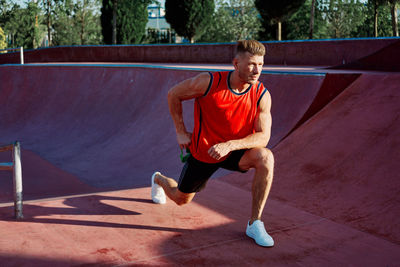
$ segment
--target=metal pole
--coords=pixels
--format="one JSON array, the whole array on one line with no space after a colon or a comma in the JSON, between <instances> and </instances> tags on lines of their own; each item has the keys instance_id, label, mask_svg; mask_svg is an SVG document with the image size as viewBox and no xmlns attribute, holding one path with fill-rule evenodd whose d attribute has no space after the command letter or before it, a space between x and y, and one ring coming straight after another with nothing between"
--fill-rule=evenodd
<instances>
[{"instance_id":1,"label":"metal pole","mask_svg":"<svg viewBox=\"0 0 400 267\"><path fill-rule=\"evenodd\" d=\"M20 47L20 58L21 64L24 64L24 58L23 51L23 47Z\"/></svg>"},{"instance_id":2,"label":"metal pole","mask_svg":"<svg viewBox=\"0 0 400 267\"><path fill-rule=\"evenodd\" d=\"M22 174L21 157L20 144L17 140L14 145L13 154L13 158L14 164L13 173L14 195L14 203L15 215L16 219L23 219L23 197L22 192L23 194L22 181Z\"/></svg>"}]
</instances>

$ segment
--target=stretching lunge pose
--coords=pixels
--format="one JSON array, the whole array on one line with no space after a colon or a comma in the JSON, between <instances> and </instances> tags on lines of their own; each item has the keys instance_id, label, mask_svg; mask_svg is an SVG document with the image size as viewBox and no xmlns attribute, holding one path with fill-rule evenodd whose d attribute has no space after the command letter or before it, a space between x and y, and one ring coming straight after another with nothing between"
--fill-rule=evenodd
<instances>
[{"instance_id":1,"label":"stretching lunge pose","mask_svg":"<svg viewBox=\"0 0 400 267\"><path fill-rule=\"evenodd\" d=\"M264 63L265 47L260 42L252 40L238 41L235 58L233 60L234 71L228 72L202 73L190 79L185 80L173 87L168 94L168 102L171 115L176 128L177 140L181 149L190 148L191 155L184 166L178 183L173 179L156 172L152 175L152 201L162 204L166 202L166 195L179 205L187 204L191 201L197 192L204 188L208 180L215 171L220 168L241 172L254 168L255 172L252 185L252 204L251 217L247 224L246 234L262 246L270 247L274 245L274 241L267 233L260 219L270 190L273 178L274 158L272 152L266 148L270 138L271 126L271 96L262 83L258 81ZM188 132L183 121L182 108L182 101L195 98L194 125L193 133Z\"/></svg>"}]
</instances>

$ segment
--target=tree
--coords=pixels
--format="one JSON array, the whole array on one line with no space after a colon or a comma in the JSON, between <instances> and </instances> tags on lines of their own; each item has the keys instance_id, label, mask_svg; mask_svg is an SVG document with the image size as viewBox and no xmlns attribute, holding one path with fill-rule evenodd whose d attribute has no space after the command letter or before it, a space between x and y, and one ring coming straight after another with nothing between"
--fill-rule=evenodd
<instances>
[{"instance_id":1,"label":"tree","mask_svg":"<svg viewBox=\"0 0 400 267\"><path fill-rule=\"evenodd\" d=\"M147 0L138 0L134 1L128 0L118 2L117 17L117 39L121 44L125 44L140 43L143 39L145 35L145 31L148 20L148 13L147 8L151 1Z\"/></svg>"},{"instance_id":2,"label":"tree","mask_svg":"<svg viewBox=\"0 0 400 267\"><path fill-rule=\"evenodd\" d=\"M390 5L391 11L392 24L393 36L398 37L399 35L398 25L397 12L397 3L400 3L400 0L390 0L388 1Z\"/></svg>"},{"instance_id":3,"label":"tree","mask_svg":"<svg viewBox=\"0 0 400 267\"><path fill-rule=\"evenodd\" d=\"M8 20L5 22L4 29L11 38L11 46L15 47L18 46L22 46L29 49L32 48L37 48L39 45L41 32L44 30L41 27L41 21L40 10L37 3L29 2L26 8L22 8L16 4L8 11L7 18Z\"/></svg>"},{"instance_id":4,"label":"tree","mask_svg":"<svg viewBox=\"0 0 400 267\"><path fill-rule=\"evenodd\" d=\"M117 16L118 0L112 0L112 44L114 44L114 46L117 42Z\"/></svg>"},{"instance_id":5,"label":"tree","mask_svg":"<svg viewBox=\"0 0 400 267\"><path fill-rule=\"evenodd\" d=\"M211 21L215 6L214 0L188 0L184 1L180 0L166 0L165 4L166 12L165 18L178 35L185 37L192 43L194 42L194 38L202 35L207 26Z\"/></svg>"},{"instance_id":6,"label":"tree","mask_svg":"<svg viewBox=\"0 0 400 267\"><path fill-rule=\"evenodd\" d=\"M379 13L378 11L379 7L385 4L386 0L372 0L371 2L373 3L374 9L374 37L378 37L378 21ZM368 2L370 2L369 0Z\"/></svg>"},{"instance_id":7,"label":"tree","mask_svg":"<svg viewBox=\"0 0 400 267\"><path fill-rule=\"evenodd\" d=\"M353 36L354 29L355 29L365 22L364 10L364 5L358 0L330 0L325 2L325 7L324 9L326 16L328 24L328 37L333 38L348 38Z\"/></svg>"},{"instance_id":8,"label":"tree","mask_svg":"<svg viewBox=\"0 0 400 267\"><path fill-rule=\"evenodd\" d=\"M304 4L291 16L287 18L283 25L284 29L282 35L285 38L293 40L306 39L310 38L310 25L311 17L314 17L313 21L312 32L312 38L326 38L327 24L323 17L322 6L320 1L316 1L314 9L314 15L311 14L312 4L313 0L306 0Z\"/></svg>"},{"instance_id":9,"label":"tree","mask_svg":"<svg viewBox=\"0 0 400 267\"><path fill-rule=\"evenodd\" d=\"M277 39L282 40L281 35L282 37L282 22L300 8L304 4L305 0L255 0L255 5L259 11L262 17L265 22L271 21L277 24Z\"/></svg>"},{"instance_id":10,"label":"tree","mask_svg":"<svg viewBox=\"0 0 400 267\"><path fill-rule=\"evenodd\" d=\"M218 8L212 18L212 20L204 34L201 36L200 41L205 42L230 42L245 39L257 39L259 31L261 30L261 21L257 9L255 8L253 0L231 0L227 1L223 0L218 0L217 3Z\"/></svg>"},{"instance_id":11,"label":"tree","mask_svg":"<svg viewBox=\"0 0 400 267\"><path fill-rule=\"evenodd\" d=\"M135 1L127 0L103 0L103 6L101 10L101 23L104 42L108 44L125 44L140 43L143 39L145 35L145 30L148 19L147 7L151 2L151 0L139 0Z\"/></svg>"},{"instance_id":12,"label":"tree","mask_svg":"<svg viewBox=\"0 0 400 267\"><path fill-rule=\"evenodd\" d=\"M101 22L103 39L106 44L113 44L113 45L117 44L117 18L118 0L102 0L101 17Z\"/></svg>"},{"instance_id":13,"label":"tree","mask_svg":"<svg viewBox=\"0 0 400 267\"><path fill-rule=\"evenodd\" d=\"M8 1L9 0L0 0L0 25L3 25L4 27L5 22L8 21L9 11L11 9L10 4Z\"/></svg>"},{"instance_id":14,"label":"tree","mask_svg":"<svg viewBox=\"0 0 400 267\"><path fill-rule=\"evenodd\" d=\"M60 0L54 2L52 22L52 28L54 31L52 38L53 45L73 45L98 44L102 43L100 21L99 4L99 0L82 0L78 1L68 0Z\"/></svg>"},{"instance_id":15,"label":"tree","mask_svg":"<svg viewBox=\"0 0 400 267\"><path fill-rule=\"evenodd\" d=\"M48 44L50 47L51 43L51 15L52 11L51 9L52 5L52 1L50 0L43 0L43 8L45 9L46 13L47 26L48 38Z\"/></svg>"},{"instance_id":16,"label":"tree","mask_svg":"<svg viewBox=\"0 0 400 267\"><path fill-rule=\"evenodd\" d=\"M101 17L101 22L102 32L104 43L108 44L112 44L115 45L116 43L116 4L117 0L109 1L111 0L103 0L102 3L101 14L100 19ZM114 34L115 31L115 36Z\"/></svg>"},{"instance_id":17,"label":"tree","mask_svg":"<svg viewBox=\"0 0 400 267\"><path fill-rule=\"evenodd\" d=\"M368 37L387 36L391 36L392 32L390 9L388 5L382 4L377 7L375 0L367 2L363 4L363 11L362 11L364 15L363 22L353 29L352 34L351 32L351 37Z\"/></svg>"},{"instance_id":18,"label":"tree","mask_svg":"<svg viewBox=\"0 0 400 267\"><path fill-rule=\"evenodd\" d=\"M92 44L99 44L101 41L100 30L101 32L99 14L96 12L99 2L98 0L82 0L84 1L79 1L75 3L74 10L74 29L78 32L79 36L79 45Z\"/></svg>"},{"instance_id":19,"label":"tree","mask_svg":"<svg viewBox=\"0 0 400 267\"><path fill-rule=\"evenodd\" d=\"M58 1L54 3L53 10L53 20L52 27L54 31L52 37L52 45L60 46L61 45L78 45L78 38L79 38L75 29L75 24L73 16L74 10L74 4L72 0L65 0L63 1Z\"/></svg>"},{"instance_id":20,"label":"tree","mask_svg":"<svg viewBox=\"0 0 400 267\"><path fill-rule=\"evenodd\" d=\"M10 6L7 0L0 0L0 49L3 49L7 47L6 36L6 34L3 29L8 21L9 21L10 11L9 13Z\"/></svg>"},{"instance_id":21,"label":"tree","mask_svg":"<svg viewBox=\"0 0 400 267\"><path fill-rule=\"evenodd\" d=\"M312 0L311 7L310 23L309 32L309 39L313 39L314 23L315 14L315 10L316 0Z\"/></svg>"}]
</instances>

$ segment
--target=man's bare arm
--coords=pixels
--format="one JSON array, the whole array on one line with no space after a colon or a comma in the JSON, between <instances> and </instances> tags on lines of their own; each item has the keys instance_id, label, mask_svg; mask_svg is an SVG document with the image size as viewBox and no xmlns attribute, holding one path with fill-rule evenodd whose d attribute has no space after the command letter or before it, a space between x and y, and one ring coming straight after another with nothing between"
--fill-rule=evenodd
<instances>
[{"instance_id":1,"label":"man's bare arm","mask_svg":"<svg viewBox=\"0 0 400 267\"><path fill-rule=\"evenodd\" d=\"M217 144L211 147L208 152L210 156L216 159L219 159L225 156L232 151L244 149L249 149L257 147L266 147L270 139L272 122L271 111L271 97L268 91L267 91L260 101L259 112L255 122L255 133L251 134L244 138L235 140L231 140L223 143Z\"/></svg>"},{"instance_id":2,"label":"man's bare arm","mask_svg":"<svg viewBox=\"0 0 400 267\"><path fill-rule=\"evenodd\" d=\"M209 85L210 81L210 77L209 73L202 73L194 77L183 81L171 88L168 93L168 102L170 113L172 117L176 130L177 138L178 143L181 149L189 146L191 141L191 134L187 130L184 123L182 111L182 101L191 99L202 96L204 95Z\"/></svg>"}]
</instances>

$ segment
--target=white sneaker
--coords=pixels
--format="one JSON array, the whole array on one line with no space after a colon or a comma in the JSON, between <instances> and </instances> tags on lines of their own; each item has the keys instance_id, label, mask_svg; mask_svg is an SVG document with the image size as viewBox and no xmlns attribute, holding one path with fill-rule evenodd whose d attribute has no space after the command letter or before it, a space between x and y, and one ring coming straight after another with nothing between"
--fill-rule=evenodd
<instances>
[{"instance_id":1,"label":"white sneaker","mask_svg":"<svg viewBox=\"0 0 400 267\"><path fill-rule=\"evenodd\" d=\"M164 191L162 187L154 182L155 175L160 174L159 172L156 172L152 175L151 180L151 197L154 203L161 204L165 204L166 202L166 196Z\"/></svg>"},{"instance_id":2,"label":"white sneaker","mask_svg":"<svg viewBox=\"0 0 400 267\"><path fill-rule=\"evenodd\" d=\"M246 235L254 239L257 244L261 246L267 247L271 247L274 246L274 241L270 235L266 232L263 222L259 220L255 220L251 225L247 224Z\"/></svg>"}]
</instances>

